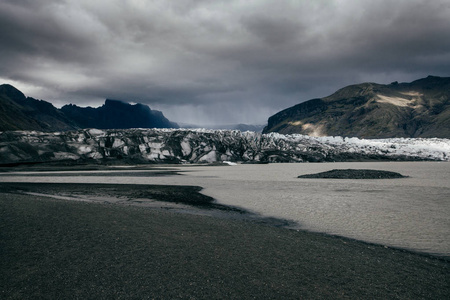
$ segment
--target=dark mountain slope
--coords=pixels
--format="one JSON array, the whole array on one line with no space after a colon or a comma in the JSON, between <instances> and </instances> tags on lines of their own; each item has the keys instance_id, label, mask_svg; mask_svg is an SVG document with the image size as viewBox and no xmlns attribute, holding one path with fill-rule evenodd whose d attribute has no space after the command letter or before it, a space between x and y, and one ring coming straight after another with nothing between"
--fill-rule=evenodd
<instances>
[{"instance_id":1,"label":"dark mountain slope","mask_svg":"<svg viewBox=\"0 0 450 300\"><path fill-rule=\"evenodd\" d=\"M52 131L70 130L79 128L74 122L69 119L61 112L50 103L42 100L37 100L33 98L27 97L21 92L12 86L10 85L0 85L0 131L13 130L29 130Z\"/></svg>"},{"instance_id":2,"label":"dark mountain slope","mask_svg":"<svg viewBox=\"0 0 450 300\"><path fill-rule=\"evenodd\" d=\"M348 86L327 97L307 101L286 109L270 117L268 121L268 125L263 132L277 132L287 134L295 133L319 136L346 136L370 138L405 137L437 137L446 138L450 137L450 78L430 76L410 83L400 83L395 82L389 85L366 83Z\"/></svg>"},{"instance_id":3,"label":"dark mountain slope","mask_svg":"<svg viewBox=\"0 0 450 300\"><path fill-rule=\"evenodd\" d=\"M178 128L178 124L168 121L160 111L152 110L147 106L140 104L132 105L125 102L114 100L106 100L104 106L97 108L84 108L73 105L67 105L60 109L55 108L51 103L26 96L21 92L9 84L0 85L0 131L17 130L60 131L71 130L85 128L117 129L128 128Z\"/></svg>"},{"instance_id":4,"label":"dark mountain slope","mask_svg":"<svg viewBox=\"0 0 450 300\"><path fill-rule=\"evenodd\" d=\"M104 105L98 108L94 108L88 107L84 108L73 105L67 105L62 107L60 110L77 123L80 127L85 128L114 129L139 128L178 128L177 124L169 121L160 111L152 110L146 105L139 104L131 105L125 102L107 99Z\"/></svg>"}]
</instances>

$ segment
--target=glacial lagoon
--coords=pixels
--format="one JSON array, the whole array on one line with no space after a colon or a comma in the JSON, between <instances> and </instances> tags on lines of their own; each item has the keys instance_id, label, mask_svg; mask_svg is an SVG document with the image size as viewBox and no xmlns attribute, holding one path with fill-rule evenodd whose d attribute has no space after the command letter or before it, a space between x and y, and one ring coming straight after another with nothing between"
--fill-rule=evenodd
<instances>
[{"instance_id":1,"label":"glacial lagoon","mask_svg":"<svg viewBox=\"0 0 450 300\"><path fill-rule=\"evenodd\" d=\"M179 171L183 175L151 176L141 176L144 171L138 168L134 171L119 168L109 171L86 171L27 173L0 173L0 182L47 182L80 183L141 184L194 185L204 187L203 193L216 199L218 203L242 208L263 216L289 220L295 222L290 228L314 231L343 236L368 242L450 257L450 162L351 162L349 163L297 163L275 164L240 164L233 166L181 165L169 167ZM395 179L352 180L344 179L299 179L299 175L322 172L332 169L371 169L397 172L410 177ZM163 165L156 165L155 172L170 168ZM126 172L125 177L116 175Z\"/></svg>"}]
</instances>

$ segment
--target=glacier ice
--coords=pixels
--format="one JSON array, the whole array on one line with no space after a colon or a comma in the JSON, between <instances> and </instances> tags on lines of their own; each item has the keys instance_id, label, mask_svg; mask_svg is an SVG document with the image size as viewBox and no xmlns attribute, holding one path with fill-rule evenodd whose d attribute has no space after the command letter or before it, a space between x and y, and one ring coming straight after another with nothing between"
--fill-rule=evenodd
<instances>
[{"instance_id":1,"label":"glacier ice","mask_svg":"<svg viewBox=\"0 0 450 300\"><path fill-rule=\"evenodd\" d=\"M450 139L424 138L365 139L342 137L313 137L299 134L287 135L276 133L262 134L248 131L244 132L232 130L182 129L128 129L112 130L82 129L84 130L48 133L33 131L9 131L0 133L0 163L34 162L62 160L127 160L131 162L209 163L217 161L238 162L309 162L363 160L429 160L450 161Z\"/></svg>"}]
</instances>

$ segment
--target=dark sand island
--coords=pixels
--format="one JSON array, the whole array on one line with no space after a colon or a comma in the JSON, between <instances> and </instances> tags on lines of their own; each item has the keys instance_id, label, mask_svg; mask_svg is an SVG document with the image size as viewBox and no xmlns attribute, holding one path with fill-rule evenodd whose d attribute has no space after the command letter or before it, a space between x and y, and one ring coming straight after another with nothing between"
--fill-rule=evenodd
<instances>
[{"instance_id":1,"label":"dark sand island","mask_svg":"<svg viewBox=\"0 0 450 300\"><path fill-rule=\"evenodd\" d=\"M46 298L51 299L110 299L181 298L204 299L294 299L309 298L448 299L450 295L450 261L446 258L440 258L324 234L278 228L247 220L180 213L168 208L138 207L136 203L152 199L163 200L190 206L206 211L214 210L232 214L245 214L245 212L225 209L199 193L200 188L192 187L80 184L20 184L0 183L0 299ZM96 203L53 199L52 195L89 196L79 199L93 199L99 195L113 196L124 201L120 205L107 202Z\"/></svg>"},{"instance_id":2,"label":"dark sand island","mask_svg":"<svg viewBox=\"0 0 450 300\"><path fill-rule=\"evenodd\" d=\"M318 174L311 174L301 175L297 178L314 178L335 179L383 179L404 178L408 177L403 175L396 172L379 170L357 169L334 169L329 171L317 173Z\"/></svg>"}]
</instances>

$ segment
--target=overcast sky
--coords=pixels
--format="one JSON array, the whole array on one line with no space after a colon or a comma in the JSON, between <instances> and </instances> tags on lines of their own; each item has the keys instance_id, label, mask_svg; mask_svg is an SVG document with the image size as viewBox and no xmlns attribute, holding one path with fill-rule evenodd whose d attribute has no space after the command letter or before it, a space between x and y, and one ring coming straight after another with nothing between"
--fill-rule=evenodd
<instances>
[{"instance_id":1,"label":"overcast sky","mask_svg":"<svg viewBox=\"0 0 450 300\"><path fill-rule=\"evenodd\" d=\"M82 106L99 106L108 98L148 104L153 109L160 109L171 121L201 124L224 124L235 123L264 124L270 115L283 109L312 98L327 96L345 85L363 82L389 83L393 81L408 82L430 75L450 76L450 0L360 0L274 1L138 0L0 0L0 82L13 84L28 96L49 101L59 107L64 104L72 103Z\"/></svg>"}]
</instances>

